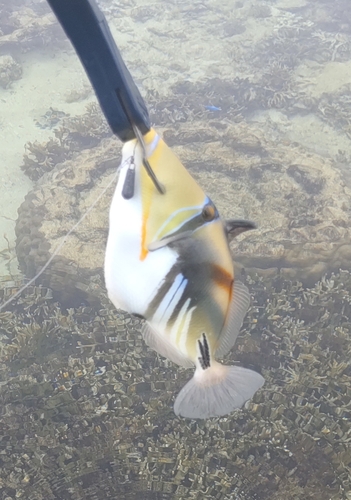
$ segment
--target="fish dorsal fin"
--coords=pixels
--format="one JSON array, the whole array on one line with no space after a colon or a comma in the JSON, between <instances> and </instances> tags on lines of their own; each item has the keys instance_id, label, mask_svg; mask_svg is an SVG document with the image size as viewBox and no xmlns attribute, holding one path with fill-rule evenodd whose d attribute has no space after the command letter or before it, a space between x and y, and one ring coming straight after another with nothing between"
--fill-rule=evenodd
<instances>
[{"instance_id":1,"label":"fish dorsal fin","mask_svg":"<svg viewBox=\"0 0 351 500\"><path fill-rule=\"evenodd\" d=\"M168 359L182 367L189 368L194 367L194 363L182 354L180 350L170 342L168 340L165 335L161 334L155 329L151 326L149 322L145 322L142 328L141 332L145 342L149 347Z\"/></svg>"},{"instance_id":2,"label":"fish dorsal fin","mask_svg":"<svg viewBox=\"0 0 351 500\"><path fill-rule=\"evenodd\" d=\"M238 280L234 280L232 295L232 299L229 308L227 321L219 338L219 345L216 351L216 356L221 357L228 353L234 345L242 325L245 316L250 304L250 295L246 286Z\"/></svg>"}]
</instances>

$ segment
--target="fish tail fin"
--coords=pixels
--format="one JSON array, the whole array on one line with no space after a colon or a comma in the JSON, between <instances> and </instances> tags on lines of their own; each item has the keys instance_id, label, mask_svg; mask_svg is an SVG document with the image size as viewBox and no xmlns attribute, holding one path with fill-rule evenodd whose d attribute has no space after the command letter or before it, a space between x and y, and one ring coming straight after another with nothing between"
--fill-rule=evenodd
<instances>
[{"instance_id":1,"label":"fish tail fin","mask_svg":"<svg viewBox=\"0 0 351 500\"><path fill-rule=\"evenodd\" d=\"M204 370L198 366L193 377L183 388L178 395L175 401L174 408L175 414L183 417L204 419L206 418L225 415L240 407L255 394L258 389L264 385L264 378L258 373L249 369L235 366L226 366L212 360L212 365Z\"/></svg>"}]
</instances>

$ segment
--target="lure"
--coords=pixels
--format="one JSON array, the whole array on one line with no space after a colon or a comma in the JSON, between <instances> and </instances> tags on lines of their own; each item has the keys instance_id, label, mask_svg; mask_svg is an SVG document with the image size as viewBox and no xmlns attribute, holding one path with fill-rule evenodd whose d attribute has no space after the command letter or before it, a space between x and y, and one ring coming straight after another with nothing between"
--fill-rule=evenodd
<instances>
[{"instance_id":1,"label":"lure","mask_svg":"<svg viewBox=\"0 0 351 500\"><path fill-rule=\"evenodd\" d=\"M160 354L183 367L195 367L194 376L179 393L175 401L174 410L177 415L192 418L205 418L224 415L243 405L264 383L263 377L254 371L236 366L224 366L215 359L225 355L234 345L250 302L250 296L245 286L234 278L234 271L227 238L256 227L250 222L233 220L223 222L214 204L156 132L152 130L144 136L142 145L137 139L125 143L119 177L109 213L109 232L105 258L105 279L109 297L115 306L146 319L141 332L146 343ZM151 171L159 184L157 187L149 172Z\"/></svg>"},{"instance_id":2,"label":"lure","mask_svg":"<svg viewBox=\"0 0 351 500\"><path fill-rule=\"evenodd\" d=\"M206 110L214 112L217 111L221 111L221 109L222 108L211 105L206 105L205 108Z\"/></svg>"}]
</instances>

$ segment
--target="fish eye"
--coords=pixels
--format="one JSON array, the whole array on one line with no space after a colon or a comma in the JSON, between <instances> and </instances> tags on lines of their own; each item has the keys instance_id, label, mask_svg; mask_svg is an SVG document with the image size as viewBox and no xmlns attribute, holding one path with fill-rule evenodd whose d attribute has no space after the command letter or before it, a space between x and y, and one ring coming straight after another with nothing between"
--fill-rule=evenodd
<instances>
[{"instance_id":1,"label":"fish eye","mask_svg":"<svg viewBox=\"0 0 351 500\"><path fill-rule=\"evenodd\" d=\"M205 205L202 211L202 216L205 221L212 221L215 217L216 213L214 205L208 204L206 205Z\"/></svg>"}]
</instances>

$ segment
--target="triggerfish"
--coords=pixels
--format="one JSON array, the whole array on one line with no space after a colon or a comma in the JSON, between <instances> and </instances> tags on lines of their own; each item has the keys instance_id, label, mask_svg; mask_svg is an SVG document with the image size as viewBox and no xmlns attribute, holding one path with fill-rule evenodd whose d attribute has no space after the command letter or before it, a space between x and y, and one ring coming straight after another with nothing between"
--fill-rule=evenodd
<instances>
[{"instance_id":1,"label":"triggerfish","mask_svg":"<svg viewBox=\"0 0 351 500\"><path fill-rule=\"evenodd\" d=\"M230 220L223 223L215 206L175 155L155 131L151 130L143 138L143 147L137 139L127 142L123 147L120 172L109 215L109 232L105 258L105 280L109 298L116 307L146 319L142 329L143 338L150 347L173 362L184 367L195 367L194 375L177 396L174 406L175 414L190 418L205 418L224 415L243 405L264 383L263 377L254 371L237 366L226 366L215 360L226 354L234 345L250 302L248 289L234 277L234 269L229 248L228 238L254 227L251 222ZM158 189L145 166L145 157L159 184L163 189Z\"/></svg>"}]
</instances>

